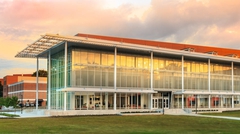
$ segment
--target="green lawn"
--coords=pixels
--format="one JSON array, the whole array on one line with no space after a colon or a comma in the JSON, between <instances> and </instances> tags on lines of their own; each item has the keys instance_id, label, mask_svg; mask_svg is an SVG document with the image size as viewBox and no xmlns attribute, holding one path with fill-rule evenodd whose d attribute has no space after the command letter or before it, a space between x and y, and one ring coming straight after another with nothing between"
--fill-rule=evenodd
<instances>
[{"instance_id":1,"label":"green lawn","mask_svg":"<svg viewBox=\"0 0 240 134\"><path fill-rule=\"evenodd\" d=\"M31 118L9 119L0 119L0 133L97 133L95 134L102 133L160 133L181 133L185 134L188 133L192 134L199 133L236 133L240 133L240 121L223 119L183 116L159 115L147 115L143 116L89 116L67 117L62 117L40 118Z\"/></svg>"},{"instance_id":2,"label":"green lawn","mask_svg":"<svg viewBox=\"0 0 240 134\"><path fill-rule=\"evenodd\" d=\"M226 111L222 113L205 113L202 115L208 115L221 116L225 116L236 117L240 117L240 111Z\"/></svg>"}]
</instances>

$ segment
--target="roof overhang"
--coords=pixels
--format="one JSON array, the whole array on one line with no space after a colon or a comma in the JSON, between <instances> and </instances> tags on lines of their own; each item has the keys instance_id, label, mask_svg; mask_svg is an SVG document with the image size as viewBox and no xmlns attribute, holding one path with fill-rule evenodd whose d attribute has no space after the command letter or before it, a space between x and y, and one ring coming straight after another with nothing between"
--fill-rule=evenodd
<instances>
[{"instance_id":1,"label":"roof overhang","mask_svg":"<svg viewBox=\"0 0 240 134\"><path fill-rule=\"evenodd\" d=\"M98 39L82 37L78 36L63 36L56 34L48 34L44 35L39 39L33 43L29 45L15 56L15 57L28 58L34 58L38 57L43 58L48 58L42 54L45 53L50 49L54 48L60 44L64 43L65 42L72 42L84 44L89 45L96 45L102 47L114 47L132 50L136 50L152 52L167 54L178 55L189 57L194 57L198 58L211 59L223 61L232 62L231 61L240 63L240 59L239 58L226 56L214 55L204 53L194 52L165 48L153 46L147 46L138 44L121 42L115 41L111 41Z\"/></svg>"},{"instance_id":2,"label":"roof overhang","mask_svg":"<svg viewBox=\"0 0 240 134\"><path fill-rule=\"evenodd\" d=\"M116 89L118 90L107 88L87 88L73 87L69 87L67 88L59 89L56 91L61 92L106 92L121 93L157 93L157 91L152 90L148 90L144 89L146 90L136 89Z\"/></svg>"},{"instance_id":3,"label":"roof overhang","mask_svg":"<svg viewBox=\"0 0 240 134\"><path fill-rule=\"evenodd\" d=\"M55 46L61 43L66 41L77 42L82 42L81 37L69 36L61 36L57 34L56 35L52 34L45 34L47 35L42 35L42 37L33 43L29 45L15 56L15 57L26 58L35 58L40 54L49 49L50 49Z\"/></svg>"}]
</instances>

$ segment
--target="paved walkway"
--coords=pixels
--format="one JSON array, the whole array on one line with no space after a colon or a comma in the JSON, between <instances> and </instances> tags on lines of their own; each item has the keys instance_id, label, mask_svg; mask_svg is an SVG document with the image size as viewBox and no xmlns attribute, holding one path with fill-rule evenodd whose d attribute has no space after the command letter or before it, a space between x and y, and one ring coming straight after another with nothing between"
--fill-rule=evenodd
<instances>
[{"instance_id":1,"label":"paved walkway","mask_svg":"<svg viewBox=\"0 0 240 134\"><path fill-rule=\"evenodd\" d=\"M207 115L193 114L188 114L188 116L192 116L203 117L216 118L226 119L235 120L240 120L240 118L238 117L222 116L217 116Z\"/></svg>"},{"instance_id":2,"label":"paved walkway","mask_svg":"<svg viewBox=\"0 0 240 134\"><path fill-rule=\"evenodd\" d=\"M187 114L166 114L169 115L182 115L189 116L202 117L215 118L227 119L234 120L240 120L240 117L236 117L224 116L217 116L207 115L195 114L191 113L189 114L185 113Z\"/></svg>"},{"instance_id":3,"label":"paved walkway","mask_svg":"<svg viewBox=\"0 0 240 134\"><path fill-rule=\"evenodd\" d=\"M19 111L15 112L4 112L7 113L12 114L16 114L20 116L21 117L15 117L18 118L30 118L45 117L50 117L52 116L46 115L41 114L43 113L34 112L36 113L32 112L26 112L28 113L24 112L22 113ZM236 117L222 116L215 116L209 115L193 114L167 114L170 115L181 115L190 116L201 117L216 118L226 119L235 120L240 120L240 117ZM0 115L0 118L9 118L6 116ZM130 114L133 115L135 114ZM159 114L158 112L157 114Z\"/></svg>"}]
</instances>

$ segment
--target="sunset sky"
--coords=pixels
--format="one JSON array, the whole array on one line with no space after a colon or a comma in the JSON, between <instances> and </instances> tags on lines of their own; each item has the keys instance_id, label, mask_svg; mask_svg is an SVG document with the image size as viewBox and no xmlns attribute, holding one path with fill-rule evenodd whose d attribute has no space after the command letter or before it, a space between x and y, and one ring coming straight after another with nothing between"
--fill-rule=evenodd
<instances>
[{"instance_id":1,"label":"sunset sky","mask_svg":"<svg viewBox=\"0 0 240 134\"><path fill-rule=\"evenodd\" d=\"M65 35L74 35L78 33L85 33L134 38L182 43L194 44L211 46L226 47L240 49L240 0L0 0L0 78L6 75L26 73L33 73L36 69L36 59L16 58L14 57L17 53L38 39L42 35L47 33ZM40 69L46 69L46 60L40 60Z\"/></svg>"}]
</instances>

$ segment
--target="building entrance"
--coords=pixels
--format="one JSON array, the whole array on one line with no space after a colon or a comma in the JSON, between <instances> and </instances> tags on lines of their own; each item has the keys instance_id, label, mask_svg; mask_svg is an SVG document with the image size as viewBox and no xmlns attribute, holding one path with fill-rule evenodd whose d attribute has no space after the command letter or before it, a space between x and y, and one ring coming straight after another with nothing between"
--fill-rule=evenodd
<instances>
[{"instance_id":1,"label":"building entrance","mask_svg":"<svg viewBox=\"0 0 240 134\"><path fill-rule=\"evenodd\" d=\"M169 99L170 101L170 93L156 93L154 94L153 95L152 104L152 108L155 109L163 109L161 108L168 109L170 104L170 103Z\"/></svg>"},{"instance_id":2,"label":"building entrance","mask_svg":"<svg viewBox=\"0 0 240 134\"><path fill-rule=\"evenodd\" d=\"M152 108L155 109L163 109L161 108L168 109L169 107L169 98L164 98L160 97L162 98L156 98L152 99L153 103L152 101L153 104Z\"/></svg>"},{"instance_id":3,"label":"building entrance","mask_svg":"<svg viewBox=\"0 0 240 134\"><path fill-rule=\"evenodd\" d=\"M76 111L78 108L80 110L82 108L83 104L83 96L77 95L75 97L75 107Z\"/></svg>"}]
</instances>

